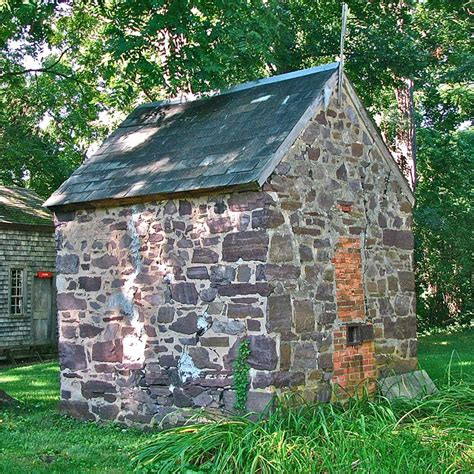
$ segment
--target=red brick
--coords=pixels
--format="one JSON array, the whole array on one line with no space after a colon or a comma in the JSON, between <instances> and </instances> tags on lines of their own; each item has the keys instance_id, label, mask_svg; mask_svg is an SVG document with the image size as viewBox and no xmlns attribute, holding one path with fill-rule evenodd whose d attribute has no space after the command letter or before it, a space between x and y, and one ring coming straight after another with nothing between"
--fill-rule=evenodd
<instances>
[{"instance_id":1,"label":"red brick","mask_svg":"<svg viewBox=\"0 0 474 474\"><path fill-rule=\"evenodd\" d=\"M359 239L351 237L341 237L332 261L335 266L337 311L339 319L343 322L363 322L365 318L365 308L362 272L362 262ZM334 332L334 352L333 356L334 372L333 382L340 385L344 390L343 396L349 396L356 392L361 392L366 384L366 380L375 376L375 366L374 347L372 342L365 343L360 346L346 346L346 327L342 326ZM374 384L367 386L371 391L375 388Z\"/></svg>"}]
</instances>

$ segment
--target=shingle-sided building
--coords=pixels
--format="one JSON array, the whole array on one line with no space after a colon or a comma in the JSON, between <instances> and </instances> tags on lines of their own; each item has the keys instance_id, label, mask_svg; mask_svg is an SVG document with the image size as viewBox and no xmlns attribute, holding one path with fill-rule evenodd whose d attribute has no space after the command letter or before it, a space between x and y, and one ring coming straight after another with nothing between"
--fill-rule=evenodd
<instances>
[{"instance_id":1,"label":"shingle-sided building","mask_svg":"<svg viewBox=\"0 0 474 474\"><path fill-rule=\"evenodd\" d=\"M276 391L297 390L308 399L328 400L334 388L349 393L387 373L412 371L416 364L416 338L411 191L347 78L344 83L341 105L337 100L337 63L238 86L220 95L187 102L150 103L137 108L104 143L101 148L74 173L45 204L56 212L59 248L57 285L60 322L62 408L71 415L89 419L109 419L127 423L178 422L184 408L232 409L235 394L232 373L238 345L245 337L250 343L251 382L247 405L250 410L262 409Z\"/></svg>"},{"instance_id":2,"label":"shingle-sided building","mask_svg":"<svg viewBox=\"0 0 474 474\"><path fill-rule=\"evenodd\" d=\"M7 358L14 355L28 355L44 348L50 351L51 346L57 346L57 326L53 277L56 253L55 248L53 216L48 210L42 207L42 199L32 191L23 188L0 186L0 358Z\"/></svg>"}]
</instances>

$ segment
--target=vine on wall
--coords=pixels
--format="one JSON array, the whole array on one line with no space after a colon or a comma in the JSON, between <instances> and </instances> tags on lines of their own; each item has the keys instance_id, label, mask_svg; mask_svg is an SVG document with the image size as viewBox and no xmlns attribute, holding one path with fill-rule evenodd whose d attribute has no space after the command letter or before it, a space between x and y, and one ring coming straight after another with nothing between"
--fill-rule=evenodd
<instances>
[{"instance_id":1,"label":"vine on wall","mask_svg":"<svg viewBox=\"0 0 474 474\"><path fill-rule=\"evenodd\" d=\"M249 346L249 339L245 339L240 342L237 356L234 362L233 369L234 388L236 393L236 400L234 405L234 409L239 412L245 412L250 382L249 377L250 366L247 362L251 352Z\"/></svg>"}]
</instances>

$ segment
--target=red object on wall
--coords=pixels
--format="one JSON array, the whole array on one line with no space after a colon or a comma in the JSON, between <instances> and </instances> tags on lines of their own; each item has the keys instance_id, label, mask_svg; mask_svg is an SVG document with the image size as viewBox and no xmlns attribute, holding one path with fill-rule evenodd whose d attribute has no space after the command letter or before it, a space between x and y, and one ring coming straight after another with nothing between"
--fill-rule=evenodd
<instances>
[{"instance_id":1,"label":"red object on wall","mask_svg":"<svg viewBox=\"0 0 474 474\"><path fill-rule=\"evenodd\" d=\"M349 213L353 212L352 211L352 204L350 203L343 202L339 202L338 204L339 208L342 212Z\"/></svg>"},{"instance_id":2,"label":"red object on wall","mask_svg":"<svg viewBox=\"0 0 474 474\"><path fill-rule=\"evenodd\" d=\"M38 271L37 273L37 277L41 279L45 279L52 278L53 276L53 272L45 271Z\"/></svg>"}]
</instances>

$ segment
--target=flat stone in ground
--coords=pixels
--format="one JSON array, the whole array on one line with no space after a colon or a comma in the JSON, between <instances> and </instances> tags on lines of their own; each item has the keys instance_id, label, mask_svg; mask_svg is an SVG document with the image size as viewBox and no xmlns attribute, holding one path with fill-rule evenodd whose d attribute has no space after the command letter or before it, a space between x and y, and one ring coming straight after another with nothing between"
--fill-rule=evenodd
<instances>
[{"instance_id":1,"label":"flat stone in ground","mask_svg":"<svg viewBox=\"0 0 474 474\"><path fill-rule=\"evenodd\" d=\"M425 370L421 370L398 375L390 376L379 380L379 388L382 394L389 399L402 398L412 399L421 397L425 395L436 393L438 390L433 382Z\"/></svg>"},{"instance_id":2,"label":"flat stone in ground","mask_svg":"<svg viewBox=\"0 0 474 474\"><path fill-rule=\"evenodd\" d=\"M2 405L11 405L17 403L18 401L6 393L5 391L1 390L0 391L0 407L2 407Z\"/></svg>"}]
</instances>

